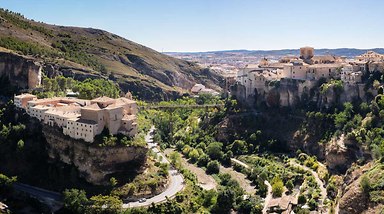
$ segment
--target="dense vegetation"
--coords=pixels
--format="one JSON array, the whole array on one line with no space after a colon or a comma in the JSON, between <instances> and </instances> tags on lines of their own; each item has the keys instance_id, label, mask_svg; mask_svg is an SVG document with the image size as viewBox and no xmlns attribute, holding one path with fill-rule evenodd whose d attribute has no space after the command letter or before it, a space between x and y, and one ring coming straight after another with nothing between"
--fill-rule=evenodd
<instances>
[{"instance_id":1,"label":"dense vegetation","mask_svg":"<svg viewBox=\"0 0 384 214\"><path fill-rule=\"evenodd\" d=\"M103 79L87 79L83 81L77 81L72 78L68 77L58 76L54 78L43 77L42 82L42 86L43 92L39 89L35 90L36 95L41 98L57 96L66 96L67 92L72 92L77 93L77 97L81 99L93 99L102 96L106 96L111 98L115 98L119 97L120 93L120 89L116 84L109 80Z\"/></svg>"}]
</instances>

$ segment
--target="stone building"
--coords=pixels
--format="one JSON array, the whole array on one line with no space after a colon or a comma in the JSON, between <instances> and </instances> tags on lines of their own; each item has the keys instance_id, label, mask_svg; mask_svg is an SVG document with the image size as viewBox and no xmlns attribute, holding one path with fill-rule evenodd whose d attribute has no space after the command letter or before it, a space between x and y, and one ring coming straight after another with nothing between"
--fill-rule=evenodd
<instances>
[{"instance_id":1,"label":"stone building","mask_svg":"<svg viewBox=\"0 0 384 214\"><path fill-rule=\"evenodd\" d=\"M14 97L14 105L19 108L26 108L27 106L28 101L36 100L38 98L34 95L30 94L21 94Z\"/></svg>"},{"instance_id":2,"label":"stone building","mask_svg":"<svg viewBox=\"0 0 384 214\"><path fill-rule=\"evenodd\" d=\"M306 60L307 60L311 59L314 55L314 48L312 47L303 47L301 48L300 49L300 58Z\"/></svg>"},{"instance_id":3,"label":"stone building","mask_svg":"<svg viewBox=\"0 0 384 214\"><path fill-rule=\"evenodd\" d=\"M131 136L137 135L137 119L136 117L138 110L136 102L130 99L123 97L115 99L107 97L101 97L91 100L87 100L72 98L62 98L58 97L45 99L36 99L36 97L28 94L21 95L15 96L15 102L17 107L25 109L29 115L36 118L49 126L56 126L62 129L64 134L76 139L82 139L87 142L93 142L96 135L100 134L106 128L108 129L110 134L113 135L120 133Z\"/></svg>"}]
</instances>

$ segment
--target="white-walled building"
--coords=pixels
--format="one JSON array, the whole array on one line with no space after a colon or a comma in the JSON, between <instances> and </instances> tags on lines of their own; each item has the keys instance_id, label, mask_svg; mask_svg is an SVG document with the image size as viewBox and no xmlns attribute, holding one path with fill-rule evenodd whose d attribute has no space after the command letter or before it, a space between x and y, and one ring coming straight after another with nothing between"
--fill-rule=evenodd
<instances>
[{"instance_id":1,"label":"white-walled building","mask_svg":"<svg viewBox=\"0 0 384 214\"><path fill-rule=\"evenodd\" d=\"M28 101L36 100L38 98L34 95L30 94L22 94L20 95L14 96L14 105L19 108L26 108L27 106Z\"/></svg>"},{"instance_id":2,"label":"white-walled building","mask_svg":"<svg viewBox=\"0 0 384 214\"><path fill-rule=\"evenodd\" d=\"M42 99L37 99L32 95L15 96L15 102L17 102L17 107L25 109L30 116L34 117L50 126L55 126L63 129L64 134L76 139L82 139L87 142L93 142L96 135L101 134L105 127L108 129L110 134L114 135L120 133L131 136L137 135L137 120L136 115L138 111L136 102L125 97L114 99L107 97L101 97L91 100L87 100L72 98L59 98L61 97ZM27 99L33 99L28 101L26 102Z\"/></svg>"}]
</instances>

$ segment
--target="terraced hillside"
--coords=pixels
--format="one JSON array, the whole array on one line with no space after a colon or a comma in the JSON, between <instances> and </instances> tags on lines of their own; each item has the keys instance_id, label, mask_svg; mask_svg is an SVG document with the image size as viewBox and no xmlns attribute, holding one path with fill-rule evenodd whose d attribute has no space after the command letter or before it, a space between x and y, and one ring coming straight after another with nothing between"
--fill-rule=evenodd
<instances>
[{"instance_id":1,"label":"terraced hillside","mask_svg":"<svg viewBox=\"0 0 384 214\"><path fill-rule=\"evenodd\" d=\"M207 69L203 69L196 64L174 58L160 53L111 33L99 29L70 27L51 25L26 19L22 15L5 10L0 10L0 46L26 56L34 58L44 65L44 71L49 75L63 74L65 76L72 76L79 79L89 77L104 77L116 81L124 92L129 90L141 98L149 100L155 100L173 98L189 89L196 83L201 83L218 90L221 77Z\"/></svg>"}]
</instances>

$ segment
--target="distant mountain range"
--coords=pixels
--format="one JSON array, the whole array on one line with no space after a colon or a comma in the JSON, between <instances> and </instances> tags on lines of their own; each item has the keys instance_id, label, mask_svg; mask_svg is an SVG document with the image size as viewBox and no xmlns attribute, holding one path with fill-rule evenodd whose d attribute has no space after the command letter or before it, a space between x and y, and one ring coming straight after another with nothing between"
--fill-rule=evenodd
<instances>
[{"instance_id":1,"label":"distant mountain range","mask_svg":"<svg viewBox=\"0 0 384 214\"><path fill-rule=\"evenodd\" d=\"M299 55L300 51L299 49L284 49L280 50L229 50L219 51L197 52L169 52L166 54L173 55L204 55L208 54L221 55L248 55L271 56L294 55ZM379 53L384 54L384 48L365 49L347 48L338 48L336 49L315 49L315 55L329 55L344 56L349 58L357 56L371 50Z\"/></svg>"}]
</instances>

